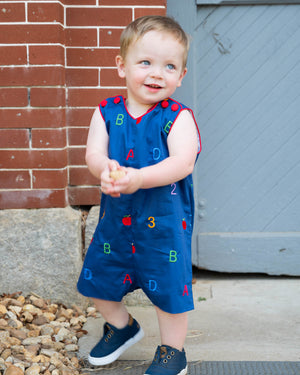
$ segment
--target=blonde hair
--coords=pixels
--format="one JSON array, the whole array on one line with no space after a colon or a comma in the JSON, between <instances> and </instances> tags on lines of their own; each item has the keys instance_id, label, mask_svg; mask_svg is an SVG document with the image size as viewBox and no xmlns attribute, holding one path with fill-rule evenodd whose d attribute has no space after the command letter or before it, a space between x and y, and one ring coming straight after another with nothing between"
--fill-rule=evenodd
<instances>
[{"instance_id":1,"label":"blonde hair","mask_svg":"<svg viewBox=\"0 0 300 375\"><path fill-rule=\"evenodd\" d=\"M158 16L144 16L137 19L130 23L123 31L121 35L120 42L120 54L125 61L129 46L136 41L148 32L153 30L168 33L172 35L184 48L183 67L184 69L186 66L189 47L189 37L181 27L177 21L170 17L166 16Z\"/></svg>"}]
</instances>

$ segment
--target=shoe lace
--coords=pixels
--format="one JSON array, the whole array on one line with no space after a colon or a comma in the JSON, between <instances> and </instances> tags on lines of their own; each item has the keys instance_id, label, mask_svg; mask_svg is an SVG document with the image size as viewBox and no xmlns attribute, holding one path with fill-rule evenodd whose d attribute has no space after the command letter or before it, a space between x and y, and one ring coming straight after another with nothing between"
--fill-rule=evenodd
<instances>
[{"instance_id":1,"label":"shoe lace","mask_svg":"<svg viewBox=\"0 0 300 375\"><path fill-rule=\"evenodd\" d=\"M104 340L107 344L109 340L112 336L113 336L114 332L112 328L111 328L109 324L106 323L104 326L104 336L105 336Z\"/></svg>"},{"instance_id":2,"label":"shoe lace","mask_svg":"<svg viewBox=\"0 0 300 375\"><path fill-rule=\"evenodd\" d=\"M175 355L175 351L174 350L170 350L169 354L168 351L166 347L164 346L162 346L157 349L157 355L159 351L159 359L157 360L164 362L162 363L167 363L169 359L170 360Z\"/></svg>"}]
</instances>

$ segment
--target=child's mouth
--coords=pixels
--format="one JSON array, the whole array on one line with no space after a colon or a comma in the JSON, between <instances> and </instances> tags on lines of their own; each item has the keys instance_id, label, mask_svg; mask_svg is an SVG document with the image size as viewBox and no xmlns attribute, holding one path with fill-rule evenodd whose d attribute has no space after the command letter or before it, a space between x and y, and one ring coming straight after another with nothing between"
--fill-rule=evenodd
<instances>
[{"instance_id":1,"label":"child's mouth","mask_svg":"<svg viewBox=\"0 0 300 375\"><path fill-rule=\"evenodd\" d=\"M146 84L146 86L152 89L161 89L162 87L160 85L154 84Z\"/></svg>"}]
</instances>

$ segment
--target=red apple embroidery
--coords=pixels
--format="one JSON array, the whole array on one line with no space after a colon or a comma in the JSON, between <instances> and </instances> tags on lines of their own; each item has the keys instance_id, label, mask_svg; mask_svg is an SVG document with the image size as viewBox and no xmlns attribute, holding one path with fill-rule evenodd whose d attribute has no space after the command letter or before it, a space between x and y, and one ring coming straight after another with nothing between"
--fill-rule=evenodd
<instances>
[{"instance_id":1,"label":"red apple embroidery","mask_svg":"<svg viewBox=\"0 0 300 375\"><path fill-rule=\"evenodd\" d=\"M186 220L184 219L182 219L182 226L185 231L187 227L187 225Z\"/></svg>"},{"instance_id":2,"label":"red apple embroidery","mask_svg":"<svg viewBox=\"0 0 300 375\"><path fill-rule=\"evenodd\" d=\"M131 224L131 216L129 215L127 215L123 217L122 221L123 225L128 226L132 225Z\"/></svg>"}]
</instances>

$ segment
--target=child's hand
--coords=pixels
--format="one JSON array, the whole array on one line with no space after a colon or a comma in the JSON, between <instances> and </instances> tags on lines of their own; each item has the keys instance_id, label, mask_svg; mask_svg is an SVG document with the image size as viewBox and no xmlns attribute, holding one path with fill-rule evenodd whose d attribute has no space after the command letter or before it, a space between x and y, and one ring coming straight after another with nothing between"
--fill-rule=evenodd
<instances>
[{"instance_id":1,"label":"child's hand","mask_svg":"<svg viewBox=\"0 0 300 375\"><path fill-rule=\"evenodd\" d=\"M118 162L114 160L110 160L107 166L103 171L100 178L101 180L101 189L106 195L110 195L113 197L120 197L120 193L117 191L115 189L116 175L117 177L120 173L123 174L123 168L121 168Z\"/></svg>"},{"instance_id":2,"label":"child's hand","mask_svg":"<svg viewBox=\"0 0 300 375\"><path fill-rule=\"evenodd\" d=\"M142 171L139 169L132 168L128 167L130 168L124 168L125 172L125 176L115 181L114 188L115 188L115 192L118 192L124 194L132 194L141 188L143 182L143 178Z\"/></svg>"}]
</instances>

